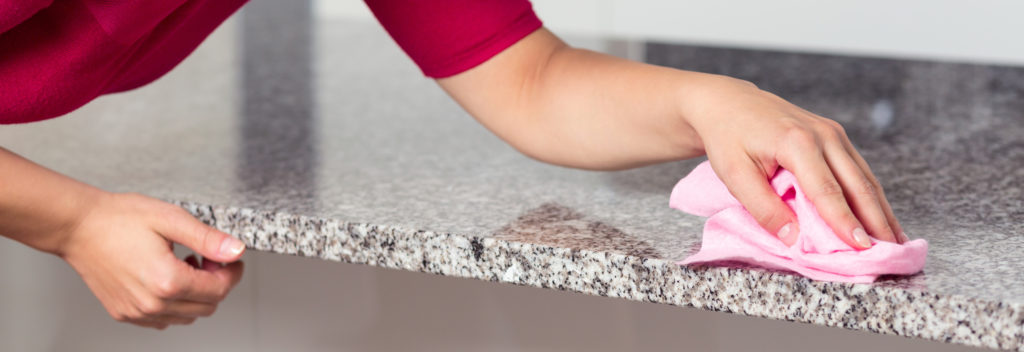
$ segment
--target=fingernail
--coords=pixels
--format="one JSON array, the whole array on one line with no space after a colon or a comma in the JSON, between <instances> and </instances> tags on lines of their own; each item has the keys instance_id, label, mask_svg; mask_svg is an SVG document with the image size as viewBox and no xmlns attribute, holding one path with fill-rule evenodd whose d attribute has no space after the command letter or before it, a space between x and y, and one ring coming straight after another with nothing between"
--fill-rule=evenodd
<instances>
[{"instance_id":1,"label":"fingernail","mask_svg":"<svg viewBox=\"0 0 1024 352\"><path fill-rule=\"evenodd\" d=\"M235 257L243 251L245 247L244 243L237 239L233 237L227 237L222 243L220 247L220 255L227 257Z\"/></svg>"},{"instance_id":2,"label":"fingernail","mask_svg":"<svg viewBox=\"0 0 1024 352\"><path fill-rule=\"evenodd\" d=\"M901 230L898 235L902 244L903 243L910 241L909 237L903 232Z\"/></svg>"},{"instance_id":3,"label":"fingernail","mask_svg":"<svg viewBox=\"0 0 1024 352\"><path fill-rule=\"evenodd\" d=\"M785 243L792 243L791 238L794 234L792 230L791 224L785 224L777 233L777 237Z\"/></svg>"},{"instance_id":4,"label":"fingernail","mask_svg":"<svg viewBox=\"0 0 1024 352\"><path fill-rule=\"evenodd\" d=\"M864 248L870 248L871 244L870 240L867 234L863 228L858 227L852 232L854 240L859 245Z\"/></svg>"}]
</instances>

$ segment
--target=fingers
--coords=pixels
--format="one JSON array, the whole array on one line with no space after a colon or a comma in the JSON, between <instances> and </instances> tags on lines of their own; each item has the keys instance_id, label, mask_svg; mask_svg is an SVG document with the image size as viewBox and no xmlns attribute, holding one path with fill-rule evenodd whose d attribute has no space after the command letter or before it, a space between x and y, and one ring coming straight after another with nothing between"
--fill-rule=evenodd
<instances>
[{"instance_id":1,"label":"fingers","mask_svg":"<svg viewBox=\"0 0 1024 352\"><path fill-rule=\"evenodd\" d=\"M170 310L164 309L160 312L145 312L141 309L136 313L131 316L119 320L140 326L162 330L171 325L188 325L193 323L197 318L197 316L182 315L176 314L164 314ZM163 303L169 307L176 306L177 302ZM204 307L204 310L209 309Z\"/></svg>"},{"instance_id":2,"label":"fingers","mask_svg":"<svg viewBox=\"0 0 1024 352\"><path fill-rule=\"evenodd\" d=\"M138 326L151 328L159 330L163 330L167 328L168 324L160 322L153 320L130 320L127 322Z\"/></svg>"},{"instance_id":3,"label":"fingers","mask_svg":"<svg viewBox=\"0 0 1024 352\"><path fill-rule=\"evenodd\" d=\"M911 240L909 238L905 233L902 228L895 216L890 204L885 197L883 192L880 196L881 198L881 204L890 226L893 230L899 243L905 243Z\"/></svg>"},{"instance_id":4,"label":"fingers","mask_svg":"<svg viewBox=\"0 0 1024 352\"><path fill-rule=\"evenodd\" d=\"M164 310L163 315L188 318L207 317L212 315L216 310L217 304L206 303L178 300L176 301L169 302Z\"/></svg>"},{"instance_id":5,"label":"fingers","mask_svg":"<svg viewBox=\"0 0 1024 352\"><path fill-rule=\"evenodd\" d=\"M795 174L799 184L825 221L836 233L841 240L855 248L865 249L872 246L865 230L847 203L843 187L833 174L823 154L818 136L808 131L800 130L787 138L788 144L784 154L780 154L779 161L782 166Z\"/></svg>"},{"instance_id":6,"label":"fingers","mask_svg":"<svg viewBox=\"0 0 1024 352\"><path fill-rule=\"evenodd\" d=\"M212 315L216 308L216 304L220 302L203 302L183 300L174 300L169 303L163 311L164 314L189 317L204 317ZM201 265L198 260L194 255L190 255L183 260L192 268L199 269L211 272L224 267L220 264L206 259ZM184 290L181 294L172 298L176 298L181 297L185 298L189 295L188 290ZM238 280L228 281L230 287L233 287Z\"/></svg>"},{"instance_id":7,"label":"fingers","mask_svg":"<svg viewBox=\"0 0 1024 352\"><path fill-rule=\"evenodd\" d=\"M879 187L870 179L869 179L843 146L834 143L830 143L825 146L825 158L843 189L845 197L856 216L865 227L866 231L872 236L880 240L892 242L897 242L896 236L880 203Z\"/></svg>"},{"instance_id":8,"label":"fingers","mask_svg":"<svg viewBox=\"0 0 1024 352\"><path fill-rule=\"evenodd\" d=\"M729 190L750 213L763 228L779 237L787 245L791 245L796 242L799 232L799 226L792 211L781 199L770 186L768 182L770 175L766 171L759 168L755 162L745 155L740 155L724 161L725 166L718 168L712 159L712 165Z\"/></svg>"},{"instance_id":9,"label":"fingers","mask_svg":"<svg viewBox=\"0 0 1024 352\"><path fill-rule=\"evenodd\" d=\"M161 274L155 275L162 278L152 280L146 285L153 294L162 300L181 300L215 304L223 300L230 291L240 280L244 271L244 262L238 261L225 265L205 258L201 264L194 256L190 256L181 261L172 256L168 263L163 265L171 265L167 270L160 270Z\"/></svg>"},{"instance_id":10,"label":"fingers","mask_svg":"<svg viewBox=\"0 0 1024 352\"><path fill-rule=\"evenodd\" d=\"M895 234L899 244L909 241L900 224L896 218L880 184L877 180L866 161L863 158L855 149L849 139L844 136L843 141L843 147L864 173L867 178L874 184L878 199L889 226Z\"/></svg>"},{"instance_id":11,"label":"fingers","mask_svg":"<svg viewBox=\"0 0 1024 352\"><path fill-rule=\"evenodd\" d=\"M241 278L243 265L238 259L244 249L242 243L201 223L181 208L142 195L127 193L103 198L87 221L83 221L76 229L79 235L91 239L76 244L75 255L69 255L64 259L74 268L115 320L162 330L172 324L190 324L198 317L209 316ZM214 260L206 260L202 263L194 257L178 260L172 250L171 242L181 243ZM223 255L223 248L228 248L229 255ZM217 262L233 262L225 266Z\"/></svg>"},{"instance_id":12,"label":"fingers","mask_svg":"<svg viewBox=\"0 0 1024 352\"><path fill-rule=\"evenodd\" d=\"M181 278L180 289L171 298L207 303L217 303L224 299L228 293L240 280L244 271L244 263L239 261L222 266L218 263L205 259L200 269L189 267L187 272Z\"/></svg>"},{"instance_id":13,"label":"fingers","mask_svg":"<svg viewBox=\"0 0 1024 352\"><path fill-rule=\"evenodd\" d=\"M215 312L218 304L239 281L243 268L242 261L224 265L205 259L201 264L194 256L190 256L182 262L178 262L175 284L156 288L154 293L142 294L142 298L136 300L136 308L123 320L138 325L162 330L169 325L185 325L193 323L197 318L210 316Z\"/></svg>"},{"instance_id":14,"label":"fingers","mask_svg":"<svg viewBox=\"0 0 1024 352\"><path fill-rule=\"evenodd\" d=\"M223 263L215 262L215 261L204 258L203 263L197 267L200 268L205 271L212 272L216 271L216 270L224 267Z\"/></svg>"},{"instance_id":15,"label":"fingers","mask_svg":"<svg viewBox=\"0 0 1024 352\"><path fill-rule=\"evenodd\" d=\"M196 318L194 317L175 316L167 315L162 315L160 316L148 317L128 320L129 323L139 326L157 329L158 330L163 330L172 325L189 325L195 322Z\"/></svg>"},{"instance_id":16,"label":"fingers","mask_svg":"<svg viewBox=\"0 0 1024 352\"><path fill-rule=\"evenodd\" d=\"M155 320L158 324L171 325L190 325L197 319L193 317L189 317L175 316L166 315L164 316L158 316Z\"/></svg>"},{"instance_id":17,"label":"fingers","mask_svg":"<svg viewBox=\"0 0 1024 352\"><path fill-rule=\"evenodd\" d=\"M180 208L169 205L161 220L156 222L158 225L156 230L167 239L190 248L203 256L221 262L232 262L238 260L244 251L245 247L244 243L237 239L202 223Z\"/></svg>"}]
</instances>

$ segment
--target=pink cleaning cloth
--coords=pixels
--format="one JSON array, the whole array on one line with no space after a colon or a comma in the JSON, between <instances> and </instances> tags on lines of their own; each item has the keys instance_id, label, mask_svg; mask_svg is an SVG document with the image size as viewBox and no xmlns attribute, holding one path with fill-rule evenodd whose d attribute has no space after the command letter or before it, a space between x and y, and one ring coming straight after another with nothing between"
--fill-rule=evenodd
<instances>
[{"instance_id":1,"label":"pink cleaning cloth","mask_svg":"<svg viewBox=\"0 0 1024 352\"><path fill-rule=\"evenodd\" d=\"M774 269L791 270L815 280L861 283L873 282L879 275L892 274L908 275L921 271L925 263L928 245L925 240L919 239L899 244L872 239L872 247L859 251L839 239L818 213L813 205L801 190L793 174L781 168L772 179L770 184L797 216L800 230L798 239L793 246L787 246L776 236L763 229L738 200L734 198L712 169L706 160L675 186L670 198L670 207L695 215L710 217L705 224L700 252L677 263L682 265L720 261L736 261Z\"/></svg>"}]
</instances>

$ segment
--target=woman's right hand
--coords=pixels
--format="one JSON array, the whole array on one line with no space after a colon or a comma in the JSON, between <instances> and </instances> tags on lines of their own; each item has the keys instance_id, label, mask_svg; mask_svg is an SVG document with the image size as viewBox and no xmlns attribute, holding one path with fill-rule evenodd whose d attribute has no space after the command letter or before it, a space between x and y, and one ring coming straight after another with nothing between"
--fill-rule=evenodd
<instances>
[{"instance_id":1,"label":"woman's right hand","mask_svg":"<svg viewBox=\"0 0 1024 352\"><path fill-rule=\"evenodd\" d=\"M869 235L880 240L901 243L908 240L895 217L879 183L865 161L855 149L840 124L798 107L777 96L759 89L751 83L723 76L706 75L700 89L690 89L686 97L691 108L683 114L702 140L712 167L733 194L746 208L762 227L778 236L787 246L795 243L799 234L799 226L794 215L767 182L780 167L791 171L822 217L842 240L852 247L864 249L871 246Z\"/></svg>"},{"instance_id":2,"label":"woman's right hand","mask_svg":"<svg viewBox=\"0 0 1024 352\"><path fill-rule=\"evenodd\" d=\"M245 248L241 241L202 223L181 208L149 197L135 194L115 194L100 191L90 205L90 210L69 228L55 254L66 260L79 274L114 319L141 326L162 329L173 324L191 324L196 318L210 316L220 303L240 279L243 272L243 263L238 261ZM190 248L205 258L201 265L193 256L183 261L173 254L173 243L178 243Z\"/></svg>"},{"instance_id":3,"label":"woman's right hand","mask_svg":"<svg viewBox=\"0 0 1024 352\"><path fill-rule=\"evenodd\" d=\"M842 241L855 248L871 247L870 235L880 240L901 243L907 240L886 199L882 188L839 124L798 107L748 82L728 77L650 65L570 47L547 30L541 28L477 67L437 81L442 87L487 128L525 154L548 163L585 169L612 170L707 155L715 172L761 226L790 246L797 241L800 231L795 215L768 183L780 166L792 172L820 215Z\"/></svg>"}]
</instances>

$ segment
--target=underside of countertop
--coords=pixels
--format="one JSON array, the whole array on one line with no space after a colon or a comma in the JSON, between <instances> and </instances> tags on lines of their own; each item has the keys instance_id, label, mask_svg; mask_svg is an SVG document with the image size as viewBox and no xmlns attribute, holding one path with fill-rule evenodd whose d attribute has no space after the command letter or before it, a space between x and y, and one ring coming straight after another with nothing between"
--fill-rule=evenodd
<instances>
[{"instance_id":1,"label":"underside of countertop","mask_svg":"<svg viewBox=\"0 0 1024 352\"><path fill-rule=\"evenodd\" d=\"M703 219L667 208L669 191L700 159L615 172L591 172L546 165L522 156L479 125L419 71L375 23L309 20L310 25L272 25L300 14L286 10L260 12L249 9L168 76L140 90L103 98L66 117L28 125L0 126L0 145L56 170L111 191L139 192L178 203L201 219L244 240L251 249L523 285L1010 350L1024 350L1024 152L1024 68L831 56L640 42L647 62L740 77L842 124L880 180L908 235L929 240L931 249L924 272L910 277L884 277L874 285L816 282L792 274L732 264L719 267L683 267L673 264L699 248Z\"/></svg>"}]
</instances>

